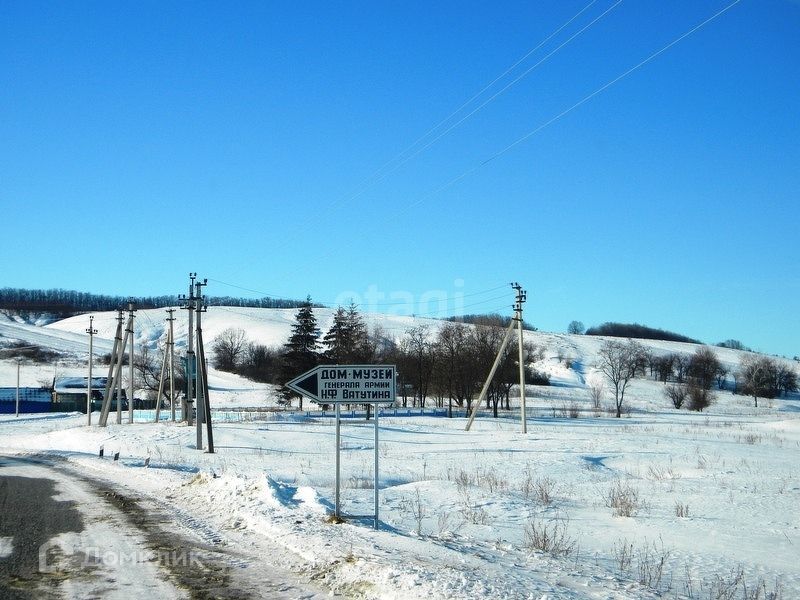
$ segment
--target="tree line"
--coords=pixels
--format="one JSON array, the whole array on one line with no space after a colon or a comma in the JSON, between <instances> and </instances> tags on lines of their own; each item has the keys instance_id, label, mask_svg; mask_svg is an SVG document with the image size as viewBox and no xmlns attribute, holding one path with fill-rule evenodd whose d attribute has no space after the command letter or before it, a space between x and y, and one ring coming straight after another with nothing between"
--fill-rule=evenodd
<instances>
[{"instance_id":1,"label":"tree line","mask_svg":"<svg viewBox=\"0 0 800 600\"><path fill-rule=\"evenodd\" d=\"M242 329L228 328L212 341L212 357L214 368L238 373L254 380L281 385L320 364L395 364L398 372L398 397L403 406L428 406L447 407L450 416L455 408L471 409L473 400L478 393L501 345L507 323L500 317L475 317L470 325L460 322L445 322L435 332L430 326L422 325L409 329L400 339L390 338L381 327L369 328L355 305L337 308L330 328L324 334L320 331L310 298L297 311L288 340L281 347L268 347L250 342ZM511 388L519 382L517 342L509 344L488 391L486 407L497 417L499 410L511 410ZM532 369L529 364L543 358L543 348L527 342L524 346L525 379L529 384L549 385L547 376ZM286 387L281 388L281 402L289 406L296 398L302 410L302 399Z\"/></svg>"},{"instance_id":2,"label":"tree line","mask_svg":"<svg viewBox=\"0 0 800 600\"><path fill-rule=\"evenodd\" d=\"M684 407L701 412L715 401L713 388L724 389L730 374L733 379L733 393L752 396L757 408L759 398L775 398L798 390L798 377L796 371L785 363L763 355L747 354L743 356L737 369L730 372L720 361L713 350L707 346L699 346L692 355L678 353L658 354L648 350L636 340L630 339L626 341L611 340L604 343L599 350L596 367L611 384L614 398L616 417L620 417L624 408L625 394L631 381L638 376L645 377L649 376L665 384L665 395L676 409Z\"/></svg>"},{"instance_id":3,"label":"tree line","mask_svg":"<svg viewBox=\"0 0 800 600\"><path fill-rule=\"evenodd\" d=\"M113 311L126 306L131 299L139 309L161 308L179 305L178 295L143 296L135 297L97 294L72 290L57 289L37 290L5 287L0 289L0 309L36 313L49 313L60 318L87 312ZM223 296L208 296L207 301L210 306L229 306L259 308L299 308L305 301L265 297L258 299Z\"/></svg>"},{"instance_id":4,"label":"tree line","mask_svg":"<svg viewBox=\"0 0 800 600\"><path fill-rule=\"evenodd\" d=\"M586 329L585 334L593 336L605 336L638 339L647 339L690 343L695 344L700 344L701 342L695 339L676 333L660 329L649 327L635 323L633 324L628 324L612 322L608 322ZM580 323L574 320L570 325L569 333L581 333L578 331L573 330L573 326Z\"/></svg>"}]
</instances>

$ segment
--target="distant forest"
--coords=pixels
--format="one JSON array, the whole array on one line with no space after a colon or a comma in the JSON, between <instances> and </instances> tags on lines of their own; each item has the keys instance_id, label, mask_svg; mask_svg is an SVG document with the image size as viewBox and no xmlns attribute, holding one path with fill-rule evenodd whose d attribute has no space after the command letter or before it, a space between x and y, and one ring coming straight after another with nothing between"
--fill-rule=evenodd
<instances>
[{"instance_id":1,"label":"distant forest","mask_svg":"<svg viewBox=\"0 0 800 600\"><path fill-rule=\"evenodd\" d=\"M618 337L657 340L680 342L698 344L702 343L695 339L675 333L638 324L627 324L611 322L607 322L600 325L587 329L585 335Z\"/></svg>"},{"instance_id":2,"label":"distant forest","mask_svg":"<svg viewBox=\"0 0 800 600\"><path fill-rule=\"evenodd\" d=\"M509 316L504 316L494 313L488 314L468 314L460 316L455 316L444 319L447 321L464 323L475 325L487 325L501 327L508 327L513 318ZM536 327L529 323L523 320L523 329L530 331L539 331Z\"/></svg>"},{"instance_id":3,"label":"distant forest","mask_svg":"<svg viewBox=\"0 0 800 600\"><path fill-rule=\"evenodd\" d=\"M96 311L111 311L126 306L131 299L138 308L161 308L179 305L179 301L177 295L134 297L105 295L59 289L33 290L14 288L0 288L0 309L52 314L62 318L75 314ZM210 306L228 306L262 308L297 308L305 304L306 301L269 298L265 297L258 299L223 296L208 296L207 301Z\"/></svg>"}]
</instances>

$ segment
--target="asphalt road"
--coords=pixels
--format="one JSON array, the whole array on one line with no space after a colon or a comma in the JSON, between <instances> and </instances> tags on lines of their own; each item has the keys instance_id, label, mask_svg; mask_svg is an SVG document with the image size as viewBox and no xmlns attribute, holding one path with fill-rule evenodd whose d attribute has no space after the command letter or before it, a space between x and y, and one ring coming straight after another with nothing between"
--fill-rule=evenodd
<instances>
[{"instance_id":1,"label":"asphalt road","mask_svg":"<svg viewBox=\"0 0 800 600\"><path fill-rule=\"evenodd\" d=\"M154 501L78 472L73 466L57 457L30 457L0 456L0 600L34 599L145 598L149 599L210 598L226 600L302 598L312 600L331 597L324 591L308 587L286 573L270 568L257 556L247 555L233 544L225 544L224 533L212 530L183 513L179 515Z\"/></svg>"},{"instance_id":2,"label":"asphalt road","mask_svg":"<svg viewBox=\"0 0 800 600\"><path fill-rule=\"evenodd\" d=\"M41 597L46 590L37 590L42 579L39 575L39 551L47 541L61 533L84 531L83 519L74 502L56 500L55 481L50 479L3 475L1 470L9 464L3 459L0 463L0 537L4 540L0 563L0 598L18 599Z\"/></svg>"}]
</instances>

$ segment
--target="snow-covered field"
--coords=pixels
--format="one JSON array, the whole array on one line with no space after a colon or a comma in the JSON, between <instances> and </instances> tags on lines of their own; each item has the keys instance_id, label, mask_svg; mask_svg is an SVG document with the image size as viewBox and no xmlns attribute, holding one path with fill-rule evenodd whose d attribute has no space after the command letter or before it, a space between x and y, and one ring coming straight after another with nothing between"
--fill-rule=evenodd
<instances>
[{"instance_id":1,"label":"snow-covered field","mask_svg":"<svg viewBox=\"0 0 800 600\"><path fill-rule=\"evenodd\" d=\"M343 511L354 517L339 525L330 521L334 492L334 428L332 418L281 415L260 422L218 423L214 429L216 454L195 450L195 429L170 422L86 428L83 417L0 419L0 453L55 453L90 474L175 505L192 516L193 526L214 532L232 546L286 550L271 557L282 566L347 598L800 598L800 397L760 402L757 410L751 399L720 391L713 407L701 414L674 410L663 396L663 383L637 379L628 390L631 412L621 420L593 412L586 383L597 377L592 366L602 339L535 332L526 335L548 349L540 367L550 372L554 386L529 388L528 434L521 434L518 416L495 419L482 415L467 433L464 418L383 416L380 422L380 530L372 529L373 426L362 423L344 424L342 450ZM211 310L203 317L207 340L227 327L243 327L254 342L278 344L286 338L294 311ZM78 316L40 329L0 321L0 335L43 342L43 335L74 357L58 369L83 374L87 319ZM211 396L214 406L269 404L272 390L231 375L214 373ZM137 341L157 341L163 337L163 311L139 311ZM399 334L421 321L405 317L385 320L370 318ZM114 315L97 315L95 325L106 340L113 335ZM647 342L656 351L693 353L694 345ZM16 366L7 360L0 365L0 385L14 385ZM54 367L23 366L29 381L44 378ZM741 353L715 348L721 361L734 369ZM101 444L108 455L119 450L120 462L97 457ZM330 314L320 310L320 326L325 330ZM578 409L578 418L568 418L572 404Z\"/></svg>"}]
</instances>

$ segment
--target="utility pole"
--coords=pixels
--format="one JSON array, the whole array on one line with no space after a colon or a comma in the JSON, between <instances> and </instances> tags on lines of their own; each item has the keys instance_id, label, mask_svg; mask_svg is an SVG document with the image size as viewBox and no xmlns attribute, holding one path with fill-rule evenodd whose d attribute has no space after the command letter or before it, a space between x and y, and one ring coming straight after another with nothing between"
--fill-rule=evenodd
<instances>
[{"instance_id":1,"label":"utility pole","mask_svg":"<svg viewBox=\"0 0 800 600\"><path fill-rule=\"evenodd\" d=\"M115 367L122 340L122 323L123 319L122 312L122 308L118 309L117 325L111 357L109 364L109 368L105 391L99 424L102 427L106 427L111 405L111 397L115 390Z\"/></svg>"},{"instance_id":2,"label":"utility pole","mask_svg":"<svg viewBox=\"0 0 800 600\"><path fill-rule=\"evenodd\" d=\"M207 285L205 281L202 283L198 281L195 284L196 291L195 296L195 309L197 317L196 328L196 332L189 331L189 335L197 334L197 351L195 356L197 377L196 382L196 394L197 398L196 403L196 449L203 450L202 430L202 426L205 419L205 412L204 391L202 383L202 355L200 347L202 326L201 328L201 317L203 310L202 285Z\"/></svg>"},{"instance_id":3,"label":"utility pole","mask_svg":"<svg viewBox=\"0 0 800 600\"><path fill-rule=\"evenodd\" d=\"M197 384L198 391L197 439L197 448L202 450L202 423L205 422L207 428L208 448L208 453L214 453L209 394L207 371L207 365L205 356L201 322L201 315L208 310L202 292L202 287L207 285L207 279L203 279L203 283L196 282L196 302L197 322L196 326L198 375Z\"/></svg>"},{"instance_id":4,"label":"utility pole","mask_svg":"<svg viewBox=\"0 0 800 600\"><path fill-rule=\"evenodd\" d=\"M183 407L183 412L184 418L189 426L193 425L192 405L193 403L193 388L195 372L195 358L193 341L194 337L193 328L193 317L195 306L194 285L197 273L190 273L189 296L183 296L179 297L186 302L181 308L188 310L188 334L186 360L187 392Z\"/></svg>"},{"instance_id":5,"label":"utility pole","mask_svg":"<svg viewBox=\"0 0 800 600\"><path fill-rule=\"evenodd\" d=\"M167 320L169 323L169 336L168 340L169 356L169 370L170 392L171 422L175 422L176 418L174 382L174 332L173 323L175 320L174 315L175 309L169 309L168 312L170 316Z\"/></svg>"},{"instance_id":6,"label":"utility pole","mask_svg":"<svg viewBox=\"0 0 800 600\"><path fill-rule=\"evenodd\" d=\"M134 423L134 331L133 327L134 319L134 314L136 310L134 307L133 298L130 298L128 304L129 317L128 324L128 328L125 335L129 334L130 339L129 362L129 411L129 424Z\"/></svg>"},{"instance_id":7,"label":"utility pole","mask_svg":"<svg viewBox=\"0 0 800 600\"><path fill-rule=\"evenodd\" d=\"M19 417L19 400L20 378L20 363L21 363L20 359L17 359L17 367L16 390L15 416L15 417Z\"/></svg>"},{"instance_id":8,"label":"utility pole","mask_svg":"<svg viewBox=\"0 0 800 600\"><path fill-rule=\"evenodd\" d=\"M89 328L84 331L90 335L89 346L88 376L87 381L87 425L91 427L92 397L92 378L93 356L93 336L97 334L97 330L93 328L93 322L94 316L89 316L90 321Z\"/></svg>"},{"instance_id":9,"label":"utility pole","mask_svg":"<svg viewBox=\"0 0 800 600\"><path fill-rule=\"evenodd\" d=\"M519 377L521 424L521 429L522 433L527 433L526 405L525 384L524 344L523 337L523 311L522 306L527 298L527 292L523 290L519 283L514 282L512 286L515 290L517 295L515 305L515 317L518 327L519 372Z\"/></svg>"},{"instance_id":10,"label":"utility pole","mask_svg":"<svg viewBox=\"0 0 800 600\"><path fill-rule=\"evenodd\" d=\"M521 313L520 290L518 290L517 299L517 304L513 307L515 308L517 317L511 319L509 325L488 376L485 381L477 401L473 405L465 430L469 431L480 407L488 392L489 387L503 356L503 354L510 340L512 334L515 327L519 328L521 340ZM522 345L520 344L521 381L524 385L524 368L522 356ZM524 399L524 388L522 394L523 432L525 432ZM511 283L512 287L516 290L519 284ZM526 293L522 291L523 300Z\"/></svg>"},{"instance_id":11,"label":"utility pole","mask_svg":"<svg viewBox=\"0 0 800 600\"><path fill-rule=\"evenodd\" d=\"M175 309L169 308L166 312L170 315L166 320L169 324L166 343L164 349L157 398L155 422L159 422L160 418L161 400L164 390L164 381L165 373L168 373L170 384L170 389L169 394L171 413L171 420L175 422L174 387L174 358L173 323L175 319L173 315ZM167 364L169 366L167 372Z\"/></svg>"}]
</instances>

